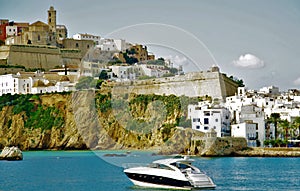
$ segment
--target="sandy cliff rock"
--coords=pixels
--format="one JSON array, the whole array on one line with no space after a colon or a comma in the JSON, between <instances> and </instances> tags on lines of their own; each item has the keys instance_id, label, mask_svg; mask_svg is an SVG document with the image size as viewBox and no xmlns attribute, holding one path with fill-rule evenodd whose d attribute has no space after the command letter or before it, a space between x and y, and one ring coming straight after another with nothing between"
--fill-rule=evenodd
<instances>
[{"instance_id":1,"label":"sandy cliff rock","mask_svg":"<svg viewBox=\"0 0 300 191\"><path fill-rule=\"evenodd\" d=\"M13 147L15 146L11 147L5 147L0 154L0 160L23 160L23 155L21 150L17 147Z\"/></svg>"},{"instance_id":2,"label":"sandy cliff rock","mask_svg":"<svg viewBox=\"0 0 300 191\"><path fill-rule=\"evenodd\" d=\"M127 98L125 99L113 98L109 91L104 92L84 91L79 91L68 94L55 94L35 95L28 100L33 108L28 111L16 111L14 107L19 107L16 105L4 106L0 112L0 149L6 146L17 146L23 150L56 149L60 150L73 149L157 149L162 154L185 153L189 150L194 154L209 156L228 155L239 149L244 148L245 144L243 140L235 139L216 139L216 141L207 141L202 144L195 144L191 147L191 140L192 136L203 137L203 133L187 128L175 128L180 118L185 115L182 108L186 108L177 96L137 95L122 96Z\"/></svg>"}]
</instances>

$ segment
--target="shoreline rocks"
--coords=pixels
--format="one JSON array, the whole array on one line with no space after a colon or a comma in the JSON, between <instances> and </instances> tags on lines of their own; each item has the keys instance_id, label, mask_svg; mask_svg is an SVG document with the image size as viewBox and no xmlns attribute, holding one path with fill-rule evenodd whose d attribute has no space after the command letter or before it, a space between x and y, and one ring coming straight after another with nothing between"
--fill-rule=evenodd
<instances>
[{"instance_id":1,"label":"shoreline rocks","mask_svg":"<svg viewBox=\"0 0 300 191\"><path fill-rule=\"evenodd\" d=\"M300 157L300 148L257 148L253 147L255 148L249 148L245 150L240 151L236 151L234 154L234 156L241 157Z\"/></svg>"},{"instance_id":2,"label":"shoreline rocks","mask_svg":"<svg viewBox=\"0 0 300 191\"><path fill-rule=\"evenodd\" d=\"M1 153L0 156L0 160L7 160L12 161L23 160L23 155L21 150L17 147L13 147L15 146L11 147L4 147L4 148Z\"/></svg>"}]
</instances>

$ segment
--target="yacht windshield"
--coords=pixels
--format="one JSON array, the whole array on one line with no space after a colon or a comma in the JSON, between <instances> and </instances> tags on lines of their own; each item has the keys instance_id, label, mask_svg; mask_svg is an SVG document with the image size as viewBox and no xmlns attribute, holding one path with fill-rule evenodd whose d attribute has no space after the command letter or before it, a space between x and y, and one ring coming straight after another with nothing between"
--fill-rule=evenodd
<instances>
[{"instance_id":1,"label":"yacht windshield","mask_svg":"<svg viewBox=\"0 0 300 191\"><path fill-rule=\"evenodd\" d=\"M189 164L182 163L178 162L170 164L176 167L181 171L183 172L189 169L193 171L191 172L197 173L195 172L200 172L200 171Z\"/></svg>"},{"instance_id":2,"label":"yacht windshield","mask_svg":"<svg viewBox=\"0 0 300 191\"><path fill-rule=\"evenodd\" d=\"M169 170L173 170L174 172L174 169L170 168L170 167L163 164L156 163L153 163L149 164L150 169L151 168L155 168Z\"/></svg>"}]
</instances>

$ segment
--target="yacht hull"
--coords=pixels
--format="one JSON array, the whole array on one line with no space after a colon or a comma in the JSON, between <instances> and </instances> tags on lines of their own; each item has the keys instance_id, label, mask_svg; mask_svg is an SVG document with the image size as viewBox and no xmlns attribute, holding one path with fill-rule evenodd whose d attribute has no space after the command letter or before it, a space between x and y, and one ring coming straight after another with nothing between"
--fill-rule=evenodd
<instances>
[{"instance_id":1,"label":"yacht hull","mask_svg":"<svg viewBox=\"0 0 300 191\"><path fill-rule=\"evenodd\" d=\"M134 185L144 187L161 188L170 189L174 189L191 190L192 188L192 186L189 181L187 181L179 180L161 176L148 175L144 174L130 173L127 172L126 174L131 181Z\"/></svg>"}]
</instances>

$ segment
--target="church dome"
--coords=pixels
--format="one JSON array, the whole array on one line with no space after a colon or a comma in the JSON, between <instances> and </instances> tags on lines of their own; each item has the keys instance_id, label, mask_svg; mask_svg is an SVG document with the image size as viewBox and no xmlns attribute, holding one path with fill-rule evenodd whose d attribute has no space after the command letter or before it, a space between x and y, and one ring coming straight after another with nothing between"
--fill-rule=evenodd
<instances>
[{"instance_id":1,"label":"church dome","mask_svg":"<svg viewBox=\"0 0 300 191\"><path fill-rule=\"evenodd\" d=\"M66 81L70 81L70 80L67 76L63 76L60 78L60 82Z\"/></svg>"},{"instance_id":2,"label":"church dome","mask_svg":"<svg viewBox=\"0 0 300 191\"><path fill-rule=\"evenodd\" d=\"M33 87L46 87L46 86L43 81L39 80L38 80L34 82Z\"/></svg>"}]
</instances>

